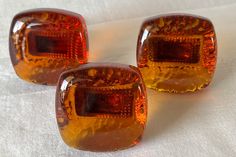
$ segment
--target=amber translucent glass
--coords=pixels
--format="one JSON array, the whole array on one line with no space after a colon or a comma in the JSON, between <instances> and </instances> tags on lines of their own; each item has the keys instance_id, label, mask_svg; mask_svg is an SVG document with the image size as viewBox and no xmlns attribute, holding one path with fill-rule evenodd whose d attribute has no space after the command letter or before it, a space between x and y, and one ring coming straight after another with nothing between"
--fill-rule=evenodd
<instances>
[{"instance_id":1,"label":"amber translucent glass","mask_svg":"<svg viewBox=\"0 0 236 157\"><path fill-rule=\"evenodd\" d=\"M150 18L143 23L139 35L137 47L137 60L138 66L143 76L146 86L161 91L165 91L179 93L195 91L207 86L211 81L215 70L217 53L216 35L212 24L208 19L201 17L190 15L182 14L180 15L167 15Z\"/></svg>"},{"instance_id":2,"label":"amber translucent glass","mask_svg":"<svg viewBox=\"0 0 236 157\"><path fill-rule=\"evenodd\" d=\"M87 31L85 21L81 15L66 11L54 9L37 9L23 12L16 15L13 19L10 30L9 43L9 47L12 63L17 74L21 78L28 81L40 84L44 84L55 85L62 71L75 67L83 63L86 63L88 54Z\"/></svg>"},{"instance_id":3,"label":"amber translucent glass","mask_svg":"<svg viewBox=\"0 0 236 157\"><path fill-rule=\"evenodd\" d=\"M136 144L140 141L142 135L145 127L147 112L147 101L145 87L138 68L132 66L117 64L108 64L90 63L82 65L78 68L65 72L60 76L56 97L56 112L57 120L60 132L63 139L69 146L84 150L97 151L108 151L127 148Z\"/></svg>"}]
</instances>

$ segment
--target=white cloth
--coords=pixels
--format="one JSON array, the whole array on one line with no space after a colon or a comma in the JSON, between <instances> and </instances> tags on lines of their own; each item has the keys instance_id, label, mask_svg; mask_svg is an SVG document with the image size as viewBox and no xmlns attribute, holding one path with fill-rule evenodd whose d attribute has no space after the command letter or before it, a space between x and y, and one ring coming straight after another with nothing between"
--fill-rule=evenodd
<instances>
[{"instance_id":1,"label":"white cloth","mask_svg":"<svg viewBox=\"0 0 236 157\"><path fill-rule=\"evenodd\" d=\"M236 46L235 42L236 38L236 4L235 0L207 0L203 1L195 0L162 0L158 1L154 0L145 1L141 0L112 0L108 1L86 0L77 1L69 0L39 0L35 1L31 0L24 1L6 0L0 0L0 157L112 157L191 157L236 157L236 61ZM139 30L141 23L146 16L169 12L186 12L201 15L210 18L214 24L217 33L218 43L218 61L216 73L213 81L211 85L202 91L191 94L174 94L162 93L151 90L148 90L148 123L141 143L134 147L124 150L115 152L97 153L81 151L70 148L64 144L57 129L54 105L55 87L41 86L28 83L19 79L15 74L10 62L8 48L8 38L9 26L13 15L23 10L37 7L51 7L62 8L80 13L84 15L89 25L88 27L90 42L90 61L103 62L115 62L136 65L135 57L136 51L136 43Z\"/></svg>"}]
</instances>

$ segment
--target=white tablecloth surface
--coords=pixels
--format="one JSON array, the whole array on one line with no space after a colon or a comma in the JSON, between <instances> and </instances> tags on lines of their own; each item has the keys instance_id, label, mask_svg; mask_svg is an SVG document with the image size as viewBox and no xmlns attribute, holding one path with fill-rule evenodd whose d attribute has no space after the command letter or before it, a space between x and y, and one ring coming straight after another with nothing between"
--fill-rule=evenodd
<instances>
[{"instance_id":1,"label":"white tablecloth surface","mask_svg":"<svg viewBox=\"0 0 236 157\"><path fill-rule=\"evenodd\" d=\"M203 1L195 0L162 0L158 1L154 0L145 1L141 0L100 0L75 1L71 0L34 0L21 1L11 0L0 0L0 157L114 157L207 157L236 157L236 4L235 0L207 0ZM201 15L210 18L214 24L217 33L218 41L218 61L216 73L213 81L211 85L202 91L191 94L174 94L162 93L151 90L148 90L148 123L141 143L134 147L125 150L114 152L98 153L75 150L65 145L60 137L56 123L54 105L55 87L43 86L28 83L19 79L14 72L9 58L8 43L8 38L9 26L13 15L23 10L38 7L51 7L62 8L80 13L85 16L88 24L90 48L90 61L103 62L115 62L136 65L136 60L135 58L137 37L141 23L147 16L170 12L181 12Z\"/></svg>"}]
</instances>

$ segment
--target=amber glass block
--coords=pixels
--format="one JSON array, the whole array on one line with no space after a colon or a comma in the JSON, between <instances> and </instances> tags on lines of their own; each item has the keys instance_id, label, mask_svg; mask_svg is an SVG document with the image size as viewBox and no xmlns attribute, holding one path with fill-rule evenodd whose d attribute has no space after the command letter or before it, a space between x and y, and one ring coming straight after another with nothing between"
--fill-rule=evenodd
<instances>
[{"instance_id":1,"label":"amber glass block","mask_svg":"<svg viewBox=\"0 0 236 157\"><path fill-rule=\"evenodd\" d=\"M87 62L88 52L88 41L86 25L82 16L74 13L62 10L52 9L37 9L23 12L16 15L13 19L10 30L9 43L9 47L11 59L13 65L16 73L21 78L28 81L40 84L44 84L55 85L61 73L66 70Z\"/></svg>"},{"instance_id":2,"label":"amber glass block","mask_svg":"<svg viewBox=\"0 0 236 157\"><path fill-rule=\"evenodd\" d=\"M177 15L171 14L173 15L165 15L151 18L145 21L142 25L138 39L137 48L137 60L138 66L143 76L144 81L147 87L155 89L159 91L165 91L178 93L191 92L205 88L211 81L215 70L217 55L217 50L216 35L212 24L208 19L198 16L182 14Z\"/></svg>"},{"instance_id":3,"label":"amber glass block","mask_svg":"<svg viewBox=\"0 0 236 157\"><path fill-rule=\"evenodd\" d=\"M143 133L145 126L147 114L147 103L146 90L140 73L137 67L127 65L103 63L104 64L94 63L91 63L82 65L75 69L63 73L59 80L56 97L56 115L60 133L65 143L72 147L84 150L95 151L109 151L127 148L136 144L139 142Z\"/></svg>"}]
</instances>

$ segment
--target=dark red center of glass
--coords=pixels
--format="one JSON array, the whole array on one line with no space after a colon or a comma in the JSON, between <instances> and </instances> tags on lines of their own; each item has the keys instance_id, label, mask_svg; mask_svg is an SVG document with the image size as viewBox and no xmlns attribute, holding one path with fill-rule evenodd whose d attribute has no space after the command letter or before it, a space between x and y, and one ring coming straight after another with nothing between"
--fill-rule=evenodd
<instances>
[{"instance_id":1,"label":"dark red center of glass","mask_svg":"<svg viewBox=\"0 0 236 157\"><path fill-rule=\"evenodd\" d=\"M200 43L200 39L198 38L184 38L180 39L159 37L154 37L149 39L150 48L151 48L150 58L152 61L159 62L175 62L194 63L198 63L199 61Z\"/></svg>"},{"instance_id":2,"label":"dark red center of glass","mask_svg":"<svg viewBox=\"0 0 236 157\"><path fill-rule=\"evenodd\" d=\"M102 92L97 92L91 91L93 92L86 91L88 92L82 92L82 90L78 89L76 93L75 99L78 99L75 101L79 103L76 104L76 111L78 115L83 116L96 116L96 114L115 115L128 117L132 115L132 113L133 95L128 94L123 91L122 92L116 91L115 93L111 92L106 92L100 91Z\"/></svg>"},{"instance_id":3,"label":"dark red center of glass","mask_svg":"<svg viewBox=\"0 0 236 157\"><path fill-rule=\"evenodd\" d=\"M35 38L36 48L37 53L53 53L66 54L68 50L68 41L66 39L53 37L36 36Z\"/></svg>"}]
</instances>

